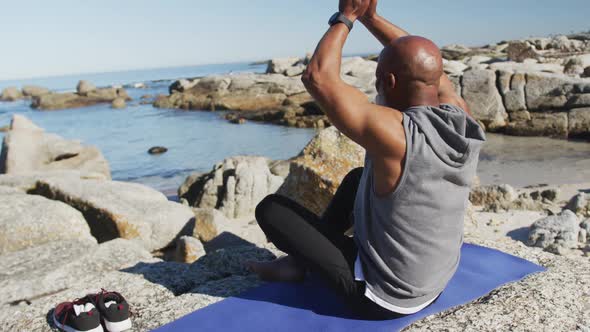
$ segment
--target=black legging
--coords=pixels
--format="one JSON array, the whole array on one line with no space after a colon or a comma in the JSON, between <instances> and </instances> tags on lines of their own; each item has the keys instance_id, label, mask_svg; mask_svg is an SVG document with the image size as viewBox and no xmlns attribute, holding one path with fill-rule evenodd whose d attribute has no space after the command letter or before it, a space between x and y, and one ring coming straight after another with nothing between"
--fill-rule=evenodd
<instances>
[{"instance_id":1,"label":"black legging","mask_svg":"<svg viewBox=\"0 0 590 332\"><path fill-rule=\"evenodd\" d=\"M388 319L404 316L390 311L381 307L364 296L365 288L365 282L355 280L354 271L354 265L357 253L357 247L352 237L348 237L344 233L352 226L353 220L351 215L358 186L363 170L361 166L349 172L344 178L327 208L321 218L306 208L289 198L276 194L267 195L256 207L255 214L258 223L268 238L277 248L293 257L300 266L316 273L328 283L353 308L354 312L367 319Z\"/></svg>"}]
</instances>

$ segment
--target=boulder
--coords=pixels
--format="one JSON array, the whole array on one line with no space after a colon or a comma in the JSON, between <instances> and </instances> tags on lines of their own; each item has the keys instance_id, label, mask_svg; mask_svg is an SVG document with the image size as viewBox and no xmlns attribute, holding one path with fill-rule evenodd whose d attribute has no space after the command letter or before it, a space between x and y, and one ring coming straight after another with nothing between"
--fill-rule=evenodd
<instances>
[{"instance_id":1,"label":"boulder","mask_svg":"<svg viewBox=\"0 0 590 332\"><path fill-rule=\"evenodd\" d=\"M127 106L124 98L118 97L112 101L111 107L114 109L122 109L127 107L125 106Z\"/></svg>"},{"instance_id":2,"label":"boulder","mask_svg":"<svg viewBox=\"0 0 590 332\"><path fill-rule=\"evenodd\" d=\"M110 169L108 163L102 154L96 147L83 145L79 142L67 140L57 135L47 133L22 116L14 115L11 125L11 130L5 135L0 156L0 173L11 174L25 174L33 172L65 170L76 170L88 173L96 173L103 174L106 178L110 178Z\"/></svg>"},{"instance_id":3,"label":"boulder","mask_svg":"<svg viewBox=\"0 0 590 332\"><path fill-rule=\"evenodd\" d=\"M454 44L452 45L448 45L441 48L441 52L444 59L451 60L459 60L463 58L464 58L470 54L472 50L468 47L461 45Z\"/></svg>"},{"instance_id":4,"label":"boulder","mask_svg":"<svg viewBox=\"0 0 590 332\"><path fill-rule=\"evenodd\" d=\"M526 83L525 75L521 73L514 74L504 71L498 72L499 78L499 86L507 112L526 111L526 101L524 88Z\"/></svg>"},{"instance_id":5,"label":"boulder","mask_svg":"<svg viewBox=\"0 0 590 332\"><path fill-rule=\"evenodd\" d=\"M183 236L178 239L176 246L175 260L179 262L186 263L191 263L195 261L206 254L202 243L197 239L193 237L187 236Z\"/></svg>"},{"instance_id":6,"label":"boulder","mask_svg":"<svg viewBox=\"0 0 590 332\"><path fill-rule=\"evenodd\" d=\"M547 249L549 247L553 245L567 249L573 248L577 248L579 229L580 231L579 221L575 214L569 210L564 210L562 213L544 218L536 221L530 228L527 245L535 246Z\"/></svg>"},{"instance_id":7,"label":"boulder","mask_svg":"<svg viewBox=\"0 0 590 332\"><path fill-rule=\"evenodd\" d=\"M364 166L365 149L348 138L334 127L330 127L317 134L291 163L289 174L284 183L279 189L277 193L290 198L317 214L321 215L329 203L345 175L354 168Z\"/></svg>"},{"instance_id":8,"label":"boulder","mask_svg":"<svg viewBox=\"0 0 590 332\"><path fill-rule=\"evenodd\" d=\"M292 57L288 58L278 58L270 60L267 68L266 73L271 74L285 74L286 71L297 64L300 60L300 58L296 57Z\"/></svg>"},{"instance_id":9,"label":"boulder","mask_svg":"<svg viewBox=\"0 0 590 332\"><path fill-rule=\"evenodd\" d=\"M82 96L86 96L87 94L96 90L97 89L95 85L85 80L80 80L77 85L76 89L78 94Z\"/></svg>"},{"instance_id":10,"label":"boulder","mask_svg":"<svg viewBox=\"0 0 590 332\"><path fill-rule=\"evenodd\" d=\"M590 107L586 107L584 108L578 108L571 110L568 114L568 130L570 136L588 136L590 133Z\"/></svg>"},{"instance_id":11,"label":"boulder","mask_svg":"<svg viewBox=\"0 0 590 332\"><path fill-rule=\"evenodd\" d=\"M188 79L180 79L171 84L169 88L169 94L171 94L175 92L183 92L190 89L199 83L199 79L192 79L194 80Z\"/></svg>"},{"instance_id":12,"label":"boulder","mask_svg":"<svg viewBox=\"0 0 590 332\"><path fill-rule=\"evenodd\" d=\"M51 93L49 89L43 87L32 85L26 85L22 87L22 92L25 97L38 97L47 94Z\"/></svg>"},{"instance_id":13,"label":"boulder","mask_svg":"<svg viewBox=\"0 0 590 332\"><path fill-rule=\"evenodd\" d=\"M460 61L450 60L444 60L443 58L443 65L444 71L446 74L453 75L461 75L469 66L464 63Z\"/></svg>"},{"instance_id":14,"label":"boulder","mask_svg":"<svg viewBox=\"0 0 590 332\"><path fill-rule=\"evenodd\" d=\"M151 188L138 184L113 181L81 180L69 179L48 179L39 181L32 192L52 199L59 200L83 212L93 235L100 243L117 238L133 239L150 251L164 248L172 244L180 236L189 234L194 215L190 208L174 202L168 201L165 195Z\"/></svg>"},{"instance_id":15,"label":"boulder","mask_svg":"<svg viewBox=\"0 0 590 332\"><path fill-rule=\"evenodd\" d=\"M188 200L191 206L202 208L216 208L229 218L237 218L253 215L256 205L267 195L275 192L280 186L284 179L271 173L268 166L268 158L252 156L236 156L216 164L211 172L203 175L185 192L179 192L179 196ZM189 177L186 181L194 181L194 177ZM190 187L184 184L183 188Z\"/></svg>"},{"instance_id":16,"label":"boulder","mask_svg":"<svg viewBox=\"0 0 590 332\"><path fill-rule=\"evenodd\" d=\"M4 89L0 95L0 101L15 101L23 98L22 92L15 87L8 87Z\"/></svg>"},{"instance_id":17,"label":"boulder","mask_svg":"<svg viewBox=\"0 0 590 332\"><path fill-rule=\"evenodd\" d=\"M574 89L574 81L566 76L561 75L537 73L533 74L527 74L525 90L527 98L527 105L529 110L553 110L563 108L566 104L568 100L568 96Z\"/></svg>"},{"instance_id":18,"label":"boulder","mask_svg":"<svg viewBox=\"0 0 590 332\"><path fill-rule=\"evenodd\" d=\"M105 272L119 269L136 263L142 260L150 262L154 260L150 253L133 242L122 239L118 239L104 243L100 245L86 241L71 239L70 240L50 242L42 245L6 254L0 256L0 295L5 303L25 301L33 302L36 298L64 290L79 281L94 275L95 279ZM106 286L108 289L114 285L102 284L93 284L92 287ZM79 293L77 297L85 295Z\"/></svg>"},{"instance_id":19,"label":"boulder","mask_svg":"<svg viewBox=\"0 0 590 332\"><path fill-rule=\"evenodd\" d=\"M563 52L575 52L584 51L584 45L583 41L578 40L570 39L566 36L563 35L552 38L547 47L547 48Z\"/></svg>"},{"instance_id":20,"label":"boulder","mask_svg":"<svg viewBox=\"0 0 590 332\"><path fill-rule=\"evenodd\" d=\"M302 64L298 64L296 65L291 67L286 70L285 71L284 73L285 75L290 77L302 75L306 68L306 65Z\"/></svg>"},{"instance_id":21,"label":"boulder","mask_svg":"<svg viewBox=\"0 0 590 332\"><path fill-rule=\"evenodd\" d=\"M341 67L341 75L348 75L359 78L363 78L368 80L372 80L376 74L377 62L364 59L360 57L344 58Z\"/></svg>"},{"instance_id":22,"label":"boulder","mask_svg":"<svg viewBox=\"0 0 590 332\"><path fill-rule=\"evenodd\" d=\"M472 189L470 193L469 199L472 204L482 206L487 205L496 204L500 206L509 206L512 202L518 198L518 194L514 188L507 184L502 185L479 186Z\"/></svg>"},{"instance_id":23,"label":"boulder","mask_svg":"<svg viewBox=\"0 0 590 332\"><path fill-rule=\"evenodd\" d=\"M43 110L51 110L68 109L86 107L104 103L112 103L115 99L120 98L127 100L131 100L126 91L122 88L102 88L104 89L99 89L87 91L83 94L75 93L52 93L34 97L32 102L31 107Z\"/></svg>"},{"instance_id":24,"label":"boulder","mask_svg":"<svg viewBox=\"0 0 590 332\"><path fill-rule=\"evenodd\" d=\"M513 41L515 42L510 42L506 50L508 57L508 59L513 61L522 62L526 59L535 59L539 57L539 55L533 46L527 42L519 41Z\"/></svg>"},{"instance_id":25,"label":"boulder","mask_svg":"<svg viewBox=\"0 0 590 332\"><path fill-rule=\"evenodd\" d=\"M590 217L590 199L587 194L582 192L578 194L571 198L571 199L568 203L565 208L577 214L578 215L583 216Z\"/></svg>"},{"instance_id":26,"label":"boulder","mask_svg":"<svg viewBox=\"0 0 590 332\"><path fill-rule=\"evenodd\" d=\"M531 119L529 120L518 121L509 123L505 130L506 133L510 135L523 136L545 136L565 138L568 136L568 112L533 112L535 113L530 113Z\"/></svg>"},{"instance_id":27,"label":"boulder","mask_svg":"<svg viewBox=\"0 0 590 332\"><path fill-rule=\"evenodd\" d=\"M6 190L0 191L0 255L55 241L77 240L92 243L97 243L91 235L89 226L80 212L61 202L53 201L40 196L32 195L27 195L23 192L11 187L13 194Z\"/></svg>"},{"instance_id":28,"label":"boulder","mask_svg":"<svg viewBox=\"0 0 590 332\"><path fill-rule=\"evenodd\" d=\"M468 104L472 112L477 119L483 122L488 129L492 130L505 126L508 116L504 107L501 96L496 87L496 75L494 71L488 70L469 70L464 73L462 81L462 93L463 97Z\"/></svg>"}]
</instances>

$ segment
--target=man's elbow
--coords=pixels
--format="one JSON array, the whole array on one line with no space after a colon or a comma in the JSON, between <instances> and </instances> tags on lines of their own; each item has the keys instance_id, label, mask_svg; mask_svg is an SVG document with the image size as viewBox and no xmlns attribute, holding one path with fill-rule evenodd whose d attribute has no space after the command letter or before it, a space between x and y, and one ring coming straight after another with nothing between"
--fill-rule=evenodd
<instances>
[{"instance_id":1,"label":"man's elbow","mask_svg":"<svg viewBox=\"0 0 590 332\"><path fill-rule=\"evenodd\" d=\"M306 88L310 93L314 92L321 91L323 87L332 83L334 79L329 73L322 72L308 67L303 73L301 78L302 82Z\"/></svg>"}]
</instances>

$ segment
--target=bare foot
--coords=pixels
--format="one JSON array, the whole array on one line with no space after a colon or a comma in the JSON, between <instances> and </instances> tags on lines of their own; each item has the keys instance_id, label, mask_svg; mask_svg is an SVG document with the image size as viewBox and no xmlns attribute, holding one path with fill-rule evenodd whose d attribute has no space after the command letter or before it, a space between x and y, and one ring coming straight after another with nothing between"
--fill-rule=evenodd
<instances>
[{"instance_id":1,"label":"bare foot","mask_svg":"<svg viewBox=\"0 0 590 332\"><path fill-rule=\"evenodd\" d=\"M253 272L255 272L262 280L269 281L298 282L303 281L305 276L305 269L298 265L292 257L288 256L284 256L273 261L267 262L246 261L244 265Z\"/></svg>"}]
</instances>

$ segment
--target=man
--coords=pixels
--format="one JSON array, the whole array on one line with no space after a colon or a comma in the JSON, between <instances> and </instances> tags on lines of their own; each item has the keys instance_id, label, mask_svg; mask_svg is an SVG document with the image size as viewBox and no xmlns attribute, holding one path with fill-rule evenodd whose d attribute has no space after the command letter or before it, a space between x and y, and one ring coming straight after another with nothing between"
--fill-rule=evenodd
<instances>
[{"instance_id":1,"label":"man","mask_svg":"<svg viewBox=\"0 0 590 332\"><path fill-rule=\"evenodd\" d=\"M321 219L289 198L274 194L266 197L256 208L256 219L267 236L277 247L289 255L271 262L247 262L248 267L265 280L300 281L308 270L317 273L361 315L370 318L390 318L418 312L435 301L457 269L463 237L463 221L470 186L476 170L480 148L486 136L471 116L469 108L443 72L441 53L434 43L424 38L413 36L376 14L377 0L340 0L339 12L330 19L331 26L320 42L302 78L308 91L322 107L336 128L366 149L365 167L353 170L345 177ZM342 50L352 25L359 19L385 47L380 55L376 73L377 101L373 105L362 92L342 81L340 74ZM354 238L343 235L354 222Z\"/></svg>"}]
</instances>

